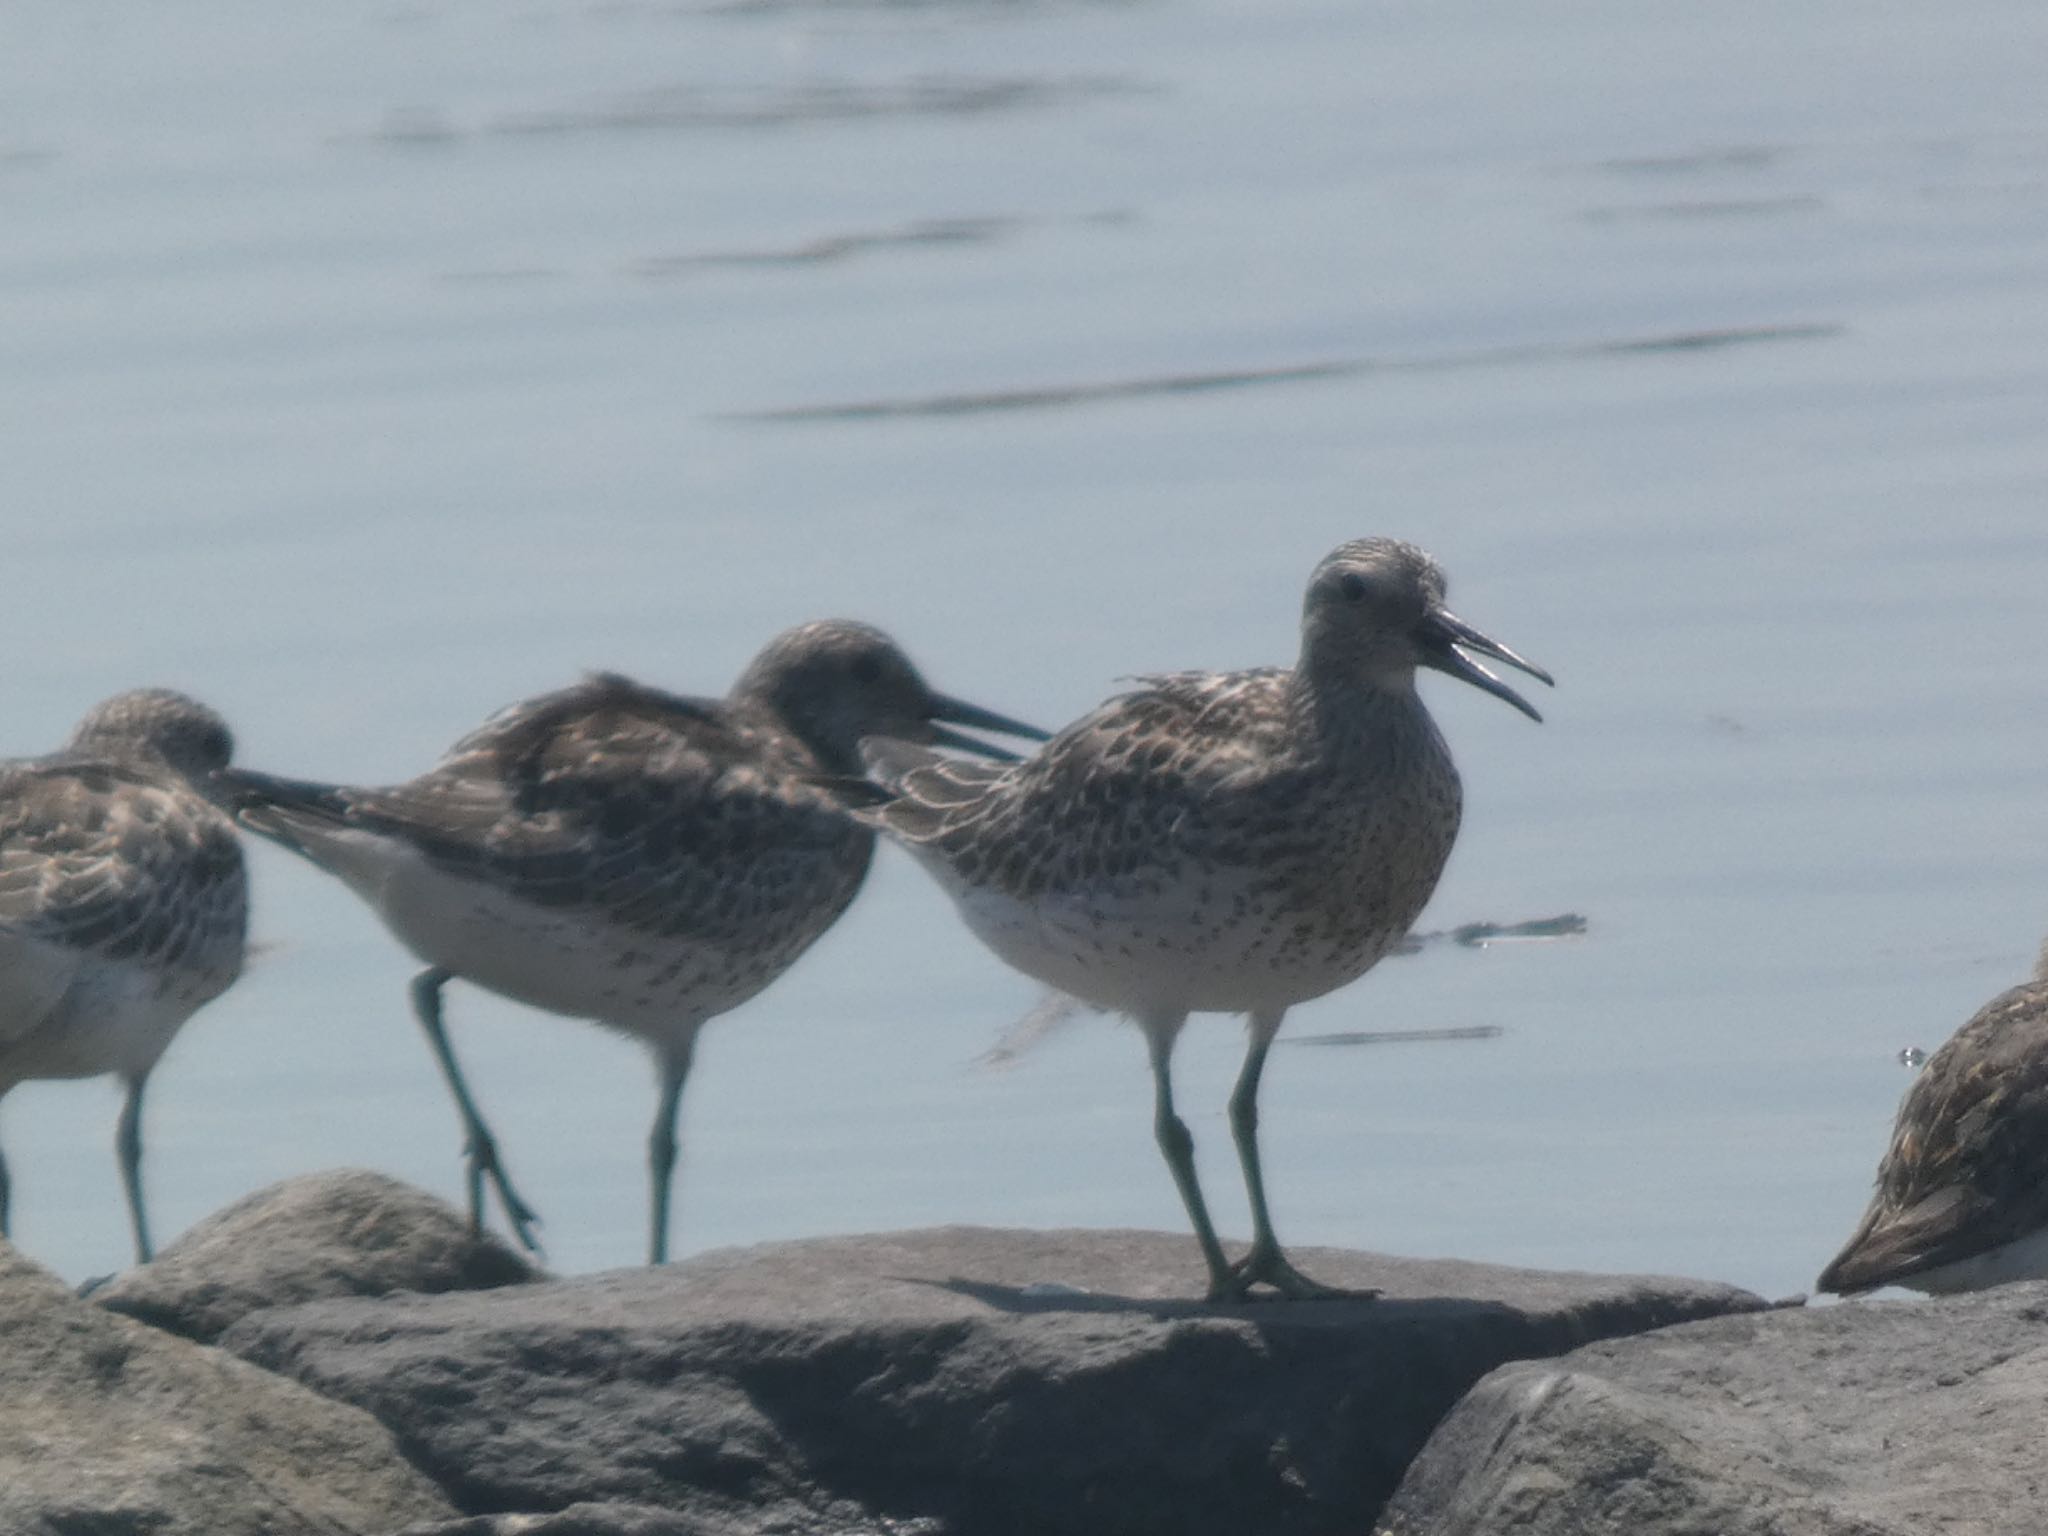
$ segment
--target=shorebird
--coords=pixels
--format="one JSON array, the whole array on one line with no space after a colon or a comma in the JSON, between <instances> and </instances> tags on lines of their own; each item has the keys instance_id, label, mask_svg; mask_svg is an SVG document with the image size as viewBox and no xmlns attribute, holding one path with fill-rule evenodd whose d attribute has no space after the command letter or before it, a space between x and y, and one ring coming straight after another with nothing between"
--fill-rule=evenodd
<instances>
[{"instance_id":1,"label":"shorebird","mask_svg":"<svg viewBox=\"0 0 2048 1536\"><path fill-rule=\"evenodd\" d=\"M92 709L56 755L0 765L0 1096L24 1080L118 1074L127 1089L115 1141L139 1263L153 1257L142 1186L141 1110L149 1074L187 1018L234 982L244 961L247 880L234 824L208 800L203 788L232 755L232 733L218 714L178 692L146 688L117 695ZM12 1181L0 1154L0 1235L7 1231Z\"/></svg>"},{"instance_id":2,"label":"shorebird","mask_svg":"<svg viewBox=\"0 0 2048 1536\"><path fill-rule=\"evenodd\" d=\"M1257 1093L1268 1050L1289 1006L1331 992L1365 973L1405 934L1430 897L1459 827L1462 788L1447 748L1414 688L1418 666L1447 672L1540 719L1529 703L1465 653L1494 657L1549 684L1549 675L1449 613L1440 569L1422 549L1383 538L1346 543L1317 566L1306 591L1301 654L1295 668L1152 676L1060 733L1032 759L1010 766L946 760L913 745L868 742L866 757L881 803L848 802L910 850L953 897L970 929L1012 966L1064 993L1131 1017L1145 1033L1154 1081L1154 1130L1207 1264L1210 1299L1241 1299L1260 1281L1291 1297L1337 1294L1302 1275L1284 1255L1269 1219L1257 1141ZM1254 1226L1249 1254L1227 1264L1197 1181L1190 1134L1174 1107L1169 1059L1188 1015L1199 1010L1248 1014L1250 1041L1229 1110Z\"/></svg>"},{"instance_id":3,"label":"shorebird","mask_svg":"<svg viewBox=\"0 0 2048 1536\"><path fill-rule=\"evenodd\" d=\"M242 823L336 875L370 905L397 939L427 966L414 980L411 999L464 1123L471 1221L481 1226L484 1179L490 1178L516 1237L532 1250L534 1214L516 1192L459 1069L442 1023L441 988L454 977L547 1011L596 1021L646 1042L657 1057L661 1096L650 1139L650 1263L665 1261L680 1100L701 1026L763 990L828 929L857 893L872 857L873 833L843 812L823 781L860 772L859 740L877 733L1008 758L1012 753L942 722L1040 741L1045 732L932 690L901 651L877 629L849 621L819 621L782 633L752 661L724 700L678 697L608 673L510 707L461 740L426 775L390 788L351 788L231 770L225 777Z\"/></svg>"},{"instance_id":4,"label":"shorebird","mask_svg":"<svg viewBox=\"0 0 2048 1536\"><path fill-rule=\"evenodd\" d=\"M2048 1275L2048 946L2033 979L1991 1000L1926 1061L1904 1097L1871 1203L1853 1235L1816 1281L1819 1291L1849 1294L1895 1284L1931 1293L1950 1293Z\"/></svg>"}]
</instances>

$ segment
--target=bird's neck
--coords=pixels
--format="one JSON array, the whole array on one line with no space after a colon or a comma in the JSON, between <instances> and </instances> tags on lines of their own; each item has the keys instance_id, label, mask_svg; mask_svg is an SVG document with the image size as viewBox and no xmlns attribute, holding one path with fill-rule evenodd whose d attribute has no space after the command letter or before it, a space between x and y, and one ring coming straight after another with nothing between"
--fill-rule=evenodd
<instances>
[{"instance_id":1,"label":"bird's neck","mask_svg":"<svg viewBox=\"0 0 2048 1536\"><path fill-rule=\"evenodd\" d=\"M1344 733L1385 728L1390 722L1413 714L1420 708L1413 665L1371 666L1358 657L1332 658L1309 646L1289 679L1292 702L1300 722L1319 731Z\"/></svg>"}]
</instances>

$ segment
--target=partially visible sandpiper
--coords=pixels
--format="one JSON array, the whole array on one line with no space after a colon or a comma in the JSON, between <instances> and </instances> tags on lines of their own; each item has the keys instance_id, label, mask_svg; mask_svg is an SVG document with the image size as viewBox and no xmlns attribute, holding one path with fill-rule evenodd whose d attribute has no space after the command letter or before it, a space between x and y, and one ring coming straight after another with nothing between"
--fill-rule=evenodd
<instances>
[{"instance_id":1,"label":"partially visible sandpiper","mask_svg":"<svg viewBox=\"0 0 2048 1536\"><path fill-rule=\"evenodd\" d=\"M509 708L460 741L427 775L390 788L344 788L240 771L227 774L243 824L304 856L346 882L427 967L413 982L413 1003L464 1120L471 1218L481 1224L484 1179L492 1180L516 1237L532 1248L534 1213L516 1193L455 1061L443 1026L439 991L454 976L542 1009L607 1025L645 1041L656 1053L662 1090L650 1142L650 1262L665 1261L679 1103L701 1026L763 990L833 923L858 892L872 856L873 834L842 811L819 780L859 773L858 741L876 733L1009 758L1002 749L940 721L1040 741L1044 732L934 691L888 637L865 624L824 620L785 632L757 655L724 700L683 698L608 673Z\"/></svg>"},{"instance_id":2,"label":"partially visible sandpiper","mask_svg":"<svg viewBox=\"0 0 2048 1536\"><path fill-rule=\"evenodd\" d=\"M1526 701L1464 653L1493 657L1548 683L1549 675L1448 613L1440 568L1418 547L1369 538L1341 546L1317 567L1306 591L1301 658L1295 668L1153 677L1062 732L1032 759L1010 767L947 760L895 742L867 743L870 772L893 797L861 812L916 854L952 896L972 930L1010 964L1061 991L1134 1018L1147 1036L1155 1089L1155 1133L1201 1245L1212 1299L1239 1299L1261 1281L1291 1297L1338 1295L1304 1276L1285 1258L1269 1219L1257 1141L1257 1093L1268 1049L1289 1006L1327 993L1362 975L1405 934L1431 895L1460 824L1461 785L1447 748L1414 688L1418 666L1448 672L1539 718ZM1230 1119L1249 1198L1254 1241L1242 1261L1227 1263L1198 1186L1189 1131L1174 1110L1169 1058L1191 1011L1248 1013L1251 1040L1230 1104Z\"/></svg>"},{"instance_id":3,"label":"partially visible sandpiper","mask_svg":"<svg viewBox=\"0 0 2048 1536\"><path fill-rule=\"evenodd\" d=\"M1989 1001L1925 1062L1904 1097L1888 1149L1879 1166L1876 1192L1856 1232L1815 1282L1819 1291L1851 1294L1893 1284L1943 1294L2048 1276L2048 945L2044 947L2034 979Z\"/></svg>"},{"instance_id":4,"label":"partially visible sandpiper","mask_svg":"<svg viewBox=\"0 0 2048 1536\"><path fill-rule=\"evenodd\" d=\"M247 880L233 823L201 792L233 753L230 729L214 711L175 691L145 688L120 694L93 708L57 755L0 765L0 1096L25 1080L118 1074L127 1090L115 1141L139 1262L152 1258L142 1181L141 1103L150 1073L188 1017L234 982L244 961ZM7 1232L12 1182L0 1155L0 1235Z\"/></svg>"}]
</instances>

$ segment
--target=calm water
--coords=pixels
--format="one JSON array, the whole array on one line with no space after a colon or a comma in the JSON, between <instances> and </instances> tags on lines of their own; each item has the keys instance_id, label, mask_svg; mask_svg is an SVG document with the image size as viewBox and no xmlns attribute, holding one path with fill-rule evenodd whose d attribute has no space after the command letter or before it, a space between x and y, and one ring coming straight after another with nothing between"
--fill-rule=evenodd
<instances>
[{"instance_id":1,"label":"calm water","mask_svg":"<svg viewBox=\"0 0 2048 1536\"><path fill-rule=\"evenodd\" d=\"M93 698L140 681L183 685L231 714L253 766L370 782L409 776L490 709L601 664L712 692L778 627L835 612L884 622L942 686L1048 724L1072 718L1134 671L1288 660L1304 575L1341 538L1397 532L1443 557L1459 611L1558 674L1544 727L1443 678L1423 683L1467 778L1465 834L1424 926L1584 912L1581 942L1425 951L1295 1015L1292 1032L1497 1025L1495 1040L1277 1052L1264 1100L1278 1223L1289 1239L1560 1266L1697 1272L1780 1293L1805 1286L1857 1215L1906 1075L1894 1052L1937 1041L2028 966L2048 919L2048 104L2037 78L2048 22L2024 0L1940 8L1730 5L1677 17L1619 3L1520 11L1344 3L446 3L292 8L219 0L154 11L46 0L0 20L0 438L6 454L6 750L45 750ZM1036 994L971 942L921 874L890 855L853 913L777 988L708 1030L686 1109L682 1247L935 1222L1182 1225L1151 1139L1143 1049L1124 1025L1084 1021L1006 1072L973 1064ZM255 851L262 959L182 1036L152 1085L149 1175L162 1234L291 1171L366 1163L455 1195L458 1129L402 995L412 964L343 890L268 848ZM631 1044L455 988L451 1029L561 1268L600 1268L640 1255L651 1072ZM4 1106L20 1243L75 1278L125 1261L108 1082L24 1086ZM1184 1042L1180 1087L1226 1229L1245 1226L1222 1111L1242 1037L1211 1019Z\"/></svg>"}]
</instances>

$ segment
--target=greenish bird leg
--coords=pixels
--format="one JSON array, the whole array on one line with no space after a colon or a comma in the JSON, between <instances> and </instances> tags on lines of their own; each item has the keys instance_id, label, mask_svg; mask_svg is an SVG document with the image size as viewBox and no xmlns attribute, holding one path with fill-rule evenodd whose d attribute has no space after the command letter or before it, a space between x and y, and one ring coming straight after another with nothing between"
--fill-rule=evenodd
<instances>
[{"instance_id":1,"label":"greenish bird leg","mask_svg":"<svg viewBox=\"0 0 2048 1536\"><path fill-rule=\"evenodd\" d=\"M502 1165L495 1140L472 1101L446 1035L441 1008L441 989L455 974L441 967L430 967L416 976L410 987L415 1010L454 1098L464 1124L467 1184L472 1229L481 1230L483 1214L483 1182L487 1175L497 1189L505 1214L519 1243L529 1252L540 1253L539 1244L531 1229L539 1217L518 1195Z\"/></svg>"},{"instance_id":2,"label":"greenish bird leg","mask_svg":"<svg viewBox=\"0 0 2048 1536\"><path fill-rule=\"evenodd\" d=\"M1258 1121L1257 1096L1267 1053L1284 1017L1284 1010L1254 1013L1250 1021L1250 1044L1229 1103L1229 1118L1248 1195L1253 1223L1253 1242L1250 1251L1234 1272L1233 1281L1241 1298L1253 1284L1264 1282L1290 1299L1366 1299L1378 1293L1370 1290L1348 1290L1320 1284L1300 1272L1286 1257L1274 1233L1268 1207L1257 1137Z\"/></svg>"},{"instance_id":3,"label":"greenish bird leg","mask_svg":"<svg viewBox=\"0 0 2048 1536\"><path fill-rule=\"evenodd\" d=\"M1155 1090L1155 1136L1191 1221L1209 1273L1208 1300L1235 1299L1242 1291L1226 1260L1207 1211L1196 1173L1191 1134L1174 1110L1170 1071L1171 1052L1187 1014L1183 1013L1150 1016L1141 1021L1147 1037Z\"/></svg>"},{"instance_id":4,"label":"greenish bird leg","mask_svg":"<svg viewBox=\"0 0 2048 1536\"><path fill-rule=\"evenodd\" d=\"M147 1223L142 1184L141 1107L150 1069L146 1068L129 1080L127 1093L116 1128L116 1152L130 1215L138 1263L148 1263L153 1255Z\"/></svg>"},{"instance_id":5,"label":"greenish bird leg","mask_svg":"<svg viewBox=\"0 0 2048 1536\"><path fill-rule=\"evenodd\" d=\"M672 1178L678 1155L677 1125L681 1096L692 1063L697 1026L692 1025L681 1041L666 1043L661 1052L662 1087L649 1142L651 1204L649 1264L659 1265L667 1262Z\"/></svg>"}]
</instances>

